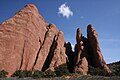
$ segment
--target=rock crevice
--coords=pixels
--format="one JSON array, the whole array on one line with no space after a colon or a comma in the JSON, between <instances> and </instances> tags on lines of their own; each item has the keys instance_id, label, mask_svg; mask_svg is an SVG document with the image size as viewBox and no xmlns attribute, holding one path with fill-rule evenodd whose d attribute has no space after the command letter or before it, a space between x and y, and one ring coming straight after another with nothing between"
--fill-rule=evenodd
<instances>
[{"instance_id":1,"label":"rock crevice","mask_svg":"<svg viewBox=\"0 0 120 80\"><path fill-rule=\"evenodd\" d=\"M21 62L19 70L21 69L23 63L24 51L25 46L25 42L24 40L23 50L21 58Z\"/></svg>"},{"instance_id":2,"label":"rock crevice","mask_svg":"<svg viewBox=\"0 0 120 80\"><path fill-rule=\"evenodd\" d=\"M34 64L32 70L33 70L35 65L36 65L39 55L41 49L45 42L47 35L49 31L49 29L46 31L42 44L40 39L39 38L40 45L38 46L40 46L38 51L37 54Z\"/></svg>"},{"instance_id":3,"label":"rock crevice","mask_svg":"<svg viewBox=\"0 0 120 80\"><path fill-rule=\"evenodd\" d=\"M48 69L52 59L54 54L53 54L57 45L56 38L57 36L55 34L53 41L52 46L51 44L50 50L44 64L42 68L42 71L44 71Z\"/></svg>"}]
</instances>

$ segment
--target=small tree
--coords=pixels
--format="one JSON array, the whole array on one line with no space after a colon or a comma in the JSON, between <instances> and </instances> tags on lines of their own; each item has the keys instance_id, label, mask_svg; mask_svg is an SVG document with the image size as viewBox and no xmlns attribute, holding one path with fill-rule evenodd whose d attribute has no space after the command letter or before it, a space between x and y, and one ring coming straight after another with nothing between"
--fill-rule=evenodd
<instances>
[{"instance_id":1,"label":"small tree","mask_svg":"<svg viewBox=\"0 0 120 80\"><path fill-rule=\"evenodd\" d=\"M8 72L7 72L3 70L1 70L0 73L0 79L2 77L6 77L7 74L8 76Z\"/></svg>"}]
</instances>

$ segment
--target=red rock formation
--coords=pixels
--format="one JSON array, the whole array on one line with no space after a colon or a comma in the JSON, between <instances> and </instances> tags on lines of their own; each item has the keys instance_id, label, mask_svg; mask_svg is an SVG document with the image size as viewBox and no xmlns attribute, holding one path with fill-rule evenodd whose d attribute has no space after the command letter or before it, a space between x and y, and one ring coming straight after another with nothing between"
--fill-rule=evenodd
<instances>
[{"instance_id":1,"label":"red rock formation","mask_svg":"<svg viewBox=\"0 0 120 80\"><path fill-rule=\"evenodd\" d=\"M82 36L82 31L78 28L76 32L76 41L77 43L75 47L76 54L75 59L76 64L77 63L81 60L80 56L84 47L83 45Z\"/></svg>"},{"instance_id":2,"label":"red rock formation","mask_svg":"<svg viewBox=\"0 0 120 80\"><path fill-rule=\"evenodd\" d=\"M58 30L55 25L51 24L50 27L46 33L45 38L43 44L40 48L39 53L38 51L38 56L35 63L34 68L36 70L41 70L43 66L48 54L50 50L50 48L52 44L53 40L55 36L56 34L57 36Z\"/></svg>"},{"instance_id":3,"label":"red rock formation","mask_svg":"<svg viewBox=\"0 0 120 80\"><path fill-rule=\"evenodd\" d=\"M66 56L65 53L65 49L63 45L64 43L64 37L62 33L57 29L55 25L51 24L50 27L45 21L39 13L35 5L32 4L25 6L25 8L18 12L17 12L15 16L4 22L0 25L0 70L4 70L8 72L9 73L8 77L9 76L15 72L15 71L20 69L23 70L40 70L42 69L46 59L49 54L50 50L51 47L54 42L55 35L58 39L57 40L58 47L55 47L55 51L57 51L53 53L58 54L55 56L60 57L62 57L55 60L56 61L62 61L57 63L57 66L63 64L61 63L65 63ZM61 36L63 37L58 37Z\"/></svg>"},{"instance_id":4,"label":"red rock formation","mask_svg":"<svg viewBox=\"0 0 120 80\"><path fill-rule=\"evenodd\" d=\"M77 73L84 75L87 75L88 71L88 63L86 59L86 57L82 57L81 54L82 56L82 52L84 48L82 38L82 31L78 28L76 32L76 41L77 43L75 47L75 65L74 72Z\"/></svg>"},{"instance_id":5,"label":"red rock formation","mask_svg":"<svg viewBox=\"0 0 120 80\"><path fill-rule=\"evenodd\" d=\"M106 63L103 57L102 53L100 49L100 46L98 40L98 34L92 25L90 25L92 24L88 25L87 30L87 34L88 40L93 50L93 61L95 62L92 62L95 68L96 67L102 68L109 73L111 73L111 72L107 65L106 64Z\"/></svg>"},{"instance_id":6,"label":"red rock formation","mask_svg":"<svg viewBox=\"0 0 120 80\"><path fill-rule=\"evenodd\" d=\"M75 73L82 74L83 75L87 75L88 71L88 62L84 56L75 67Z\"/></svg>"},{"instance_id":7,"label":"red rock formation","mask_svg":"<svg viewBox=\"0 0 120 80\"><path fill-rule=\"evenodd\" d=\"M56 36L58 36L56 40L56 48L55 48L53 53L53 57L50 64L48 69L52 70L53 72L54 70L54 69L60 65L67 63L66 62L67 57L65 53L64 40L64 33L61 31L59 31L58 35Z\"/></svg>"},{"instance_id":8,"label":"red rock formation","mask_svg":"<svg viewBox=\"0 0 120 80\"><path fill-rule=\"evenodd\" d=\"M16 13L16 15L1 24L0 25L0 70L4 70L8 72L9 73L8 76L12 75L16 70L29 70L33 71L36 70L40 70L44 71L48 69L53 70L60 65L66 63L66 59L70 60L69 61L69 65L72 66L68 68L71 69L75 68L74 69L75 74L76 73L79 73L85 75L86 75L88 71L88 64L89 64L95 67L99 67L104 69L105 70L109 73L111 72L105 62L101 52L98 40L98 35L96 31L93 27L92 25L88 25L87 32L88 40L87 38L83 38L82 33L82 32L78 27L76 34L76 41L77 43L75 47L75 52L72 52L71 47L70 45L66 46L66 48L65 50L64 43L64 34L63 32L58 30L54 24L52 24L48 25L43 18L39 13L35 5L31 4L26 6L22 10ZM68 59L66 55L66 53L68 55ZM73 72L73 70L71 70L69 71ZM88 53L92 53L92 55L90 54ZM87 46L90 45L91 47ZM70 50L70 51L67 50L71 49ZM91 49L91 51L88 50ZM70 55L68 54L71 53ZM88 57L91 56L93 57Z\"/></svg>"},{"instance_id":9,"label":"red rock formation","mask_svg":"<svg viewBox=\"0 0 120 80\"><path fill-rule=\"evenodd\" d=\"M98 34L95 29L94 29L92 25L88 25L87 30L87 35L88 39L82 36L82 32L78 27L76 34L76 41L77 43L75 47L75 59L74 64L75 62L74 68L75 66L74 71L75 73L79 73L85 75L87 74L88 70L88 63L90 66L97 67L98 67L105 70L106 72L111 73L111 72L104 59L102 53L100 49L100 46L98 40Z\"/></svg>"},{"instance_id":10,"label":"red rock formation","mask_svg":"<svg viewBox=\"0 0 120 80\"><path fill-rule=\"evenodd\" d=\"M68 64L68 68L69 72L73 73L74 69L74 62L75 54L72 50L72 47L70 42L66 42L68 43L65 43L66 53L68 57L67 64L68 62L67 66Z\"/></svg>"}]
</instances>

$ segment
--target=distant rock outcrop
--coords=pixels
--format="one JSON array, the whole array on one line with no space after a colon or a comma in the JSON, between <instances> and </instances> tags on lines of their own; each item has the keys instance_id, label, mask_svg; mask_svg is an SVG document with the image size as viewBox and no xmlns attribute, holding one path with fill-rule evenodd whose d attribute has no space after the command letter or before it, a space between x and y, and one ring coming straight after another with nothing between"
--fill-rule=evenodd
<instances>
[{"instance_id":1,"label":"distant rock outcrop","mask_svg":"<svg viewBox=\"0 0 120 80\"><path fill-rule=\"evenodd\" d=\"M45 70L48 68L54 68L64 63L66 63L66 59L67 57L65 53L64 40L64 36L63 32L58 30L54 24L52 24L48 25L39 13L37 9L34 4L28 4L30 5L26 5L25 8L18 12L17 12L15 16L4 22L0 25L0 70L4 70L8 72L9 74L8 76L12 75L16 70ZM47 62L48 58L50 60Z\"/></svg>"}]
</instances>

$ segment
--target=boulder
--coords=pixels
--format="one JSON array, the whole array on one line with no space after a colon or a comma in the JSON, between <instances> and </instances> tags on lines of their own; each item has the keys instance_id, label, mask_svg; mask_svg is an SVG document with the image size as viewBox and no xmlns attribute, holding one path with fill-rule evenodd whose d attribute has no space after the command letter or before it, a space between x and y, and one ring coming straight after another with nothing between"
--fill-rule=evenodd
<instances>
[{"instance_id":1,"label":"boulder","mask_svg":"<svg viewBox=\"0 0 120 80\"><path fill-rule=\"evenodd\" d=\"M75 67L75 73L81 74L82 75L87 75L88 71L88 62L84 56Z\"/></svg>"}]
</instances>

